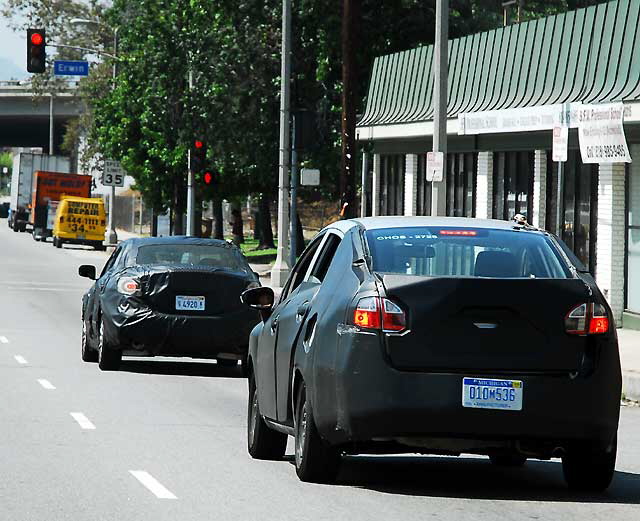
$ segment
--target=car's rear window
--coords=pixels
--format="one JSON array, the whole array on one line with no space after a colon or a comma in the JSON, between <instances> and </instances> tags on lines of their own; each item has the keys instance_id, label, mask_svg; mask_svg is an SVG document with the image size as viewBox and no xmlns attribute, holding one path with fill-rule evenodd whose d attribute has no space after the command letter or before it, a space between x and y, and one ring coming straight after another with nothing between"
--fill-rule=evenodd
<instances>
[{"instance_id":1,"label":"car's rear window","mask_svg":"<svg viewBox=\"0 0 640 521\"><path fill-rule=\"evenodd\" d=\"M373 261L373 269L378 272L440 277L534 278L568 278L572 276L567 266L548 238L541 234L524 231L496 229L437 227L405 227L367 230L367 238Z\"/></svg>"},{"instance_id":2,"label":"car's rear window","mask_svg":"<svg viewBox=\"0 0 640 521\"><path fill-rule=\"evenodd\" d=\"M138 247L136 259L136 264L145 265L192 265L231 269L229 270L248 272L249 268L240 255L231 249L217 246L186 244L154 244Z\"/></svg>"}]
</instances>

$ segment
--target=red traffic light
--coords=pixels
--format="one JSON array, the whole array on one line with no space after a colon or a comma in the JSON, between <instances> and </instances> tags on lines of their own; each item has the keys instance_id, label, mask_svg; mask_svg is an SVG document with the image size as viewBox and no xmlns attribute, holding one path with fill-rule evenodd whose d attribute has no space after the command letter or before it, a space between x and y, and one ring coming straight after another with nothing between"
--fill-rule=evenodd
<instances>
[{"instance_id":1,"label":"red traffic light","mask_svg":"<svg viewBox=\"0 0 640 521\"><path fill-rule=\"evenodd\" d=\"M196 140L194 144L194 145L196 149L200 149L203 148L204 144L202 141L198 140Z\"/></svg>"},{"instance_id":2,"label":"red traffic light","mask_svg":"<svg viewBox=\"0 0 640 521\"><path fill-rule=\"evenodd\" d=\"M213 176L211 172L207 171L206 173L205 171L203 178L204 178L204 182L206 185L210 185L213 179Z\"/></svg>"},{"instance_id":3,"label":"red traffic light","mask_svg":"<svg viewBox=\"0 0 640 521\"><path fill-rule=\"evenodd\" d=\"M38 46L43 44L44 40L42 34L36 32L36 33L31 34L31 43Z\"/></svg>"}]
</instances>

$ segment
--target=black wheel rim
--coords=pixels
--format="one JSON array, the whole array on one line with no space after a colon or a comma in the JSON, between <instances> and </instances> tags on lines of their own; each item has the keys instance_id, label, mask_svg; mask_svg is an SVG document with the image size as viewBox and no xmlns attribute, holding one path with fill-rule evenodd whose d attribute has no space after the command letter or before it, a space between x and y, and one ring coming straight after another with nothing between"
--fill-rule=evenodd
<instances>
[{"instance_id":1,"label":"black wheel rim","mask_svg":"<svg viewBox=\"0 0 640 521\"><path fill-rule=\"evenodd\" d=\"M306 444L308 415L307 412L306 401L303 397L304 402L300 405L298 417L296 419L295 453L296 463L299 468L302 464L304 459L304 448Z\"/></svg>"}]
</instances>

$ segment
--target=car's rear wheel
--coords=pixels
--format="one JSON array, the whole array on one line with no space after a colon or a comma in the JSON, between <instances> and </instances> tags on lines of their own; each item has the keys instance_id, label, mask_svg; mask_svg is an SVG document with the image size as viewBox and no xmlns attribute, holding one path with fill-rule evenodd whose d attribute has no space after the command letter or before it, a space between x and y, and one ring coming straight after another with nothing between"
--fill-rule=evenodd
<instances>
[{"instance_id":1,"label":"car's rear wheel","mask_svg":"<svg viewBox=\"0 0 640 521\"><path fill-rule=\"evenodd\" d=\"M296 472L300 480L307 482L328 483L335 481L339 469L341 458L339 450L322 440L316 428L310 401L307 400L305 389L303 385L299 392L295 410L295 458Z\"/></svg>"},{"instance_id":2,"label":"car's rear wheel","mask_svg":"<svg viewBox=\"0 0 640 521\"><path fill-rule=\"evenodd\" d=\"M604 491L610 484L614 475L617 450L617 436L609 447L604 447L600 444L577 444L569 448L562 460L564 477L570 489L589 491Z\"/></svg>"},{"instance_id":3,"label":"car's rear wheel","mask_svg":"<svg viewBox=\"0 0 640 521\"><path fill-rule=\"evenodd\" d=\"M82 350L81 352L82 356L82 360L86 362L92 362L94 363L98 361L98 352L90 347L87 328L86 321L83 320L82 325L82 335L81 346Z\"/></svg>"},{"instance_id":4,"label":"car's rear wheel","mask_svg":"<svg viewBox=\"0 0 640 521\"><path fill-rule=\"evenodd\" d=\"M495 453L490 455L490 460L492 464L503 467L521 467L527 462L527 457L521 454L517 453L504 453Z\"/></svg>"},{"instance_id":5,"label":"car's rear wheel","mask_svg":"<svg viewBox=\"0 0 640 521\"><path fill-rule=\"evenodd\" d=\"M54 244L56 248L62 248L63 242L64 241L60 238L54 238Z\"/></svg>"},{"instance_id":6,"label":"car's rear wheel","mask_svg":"<svg viewBox=\"0 0 640 521\"><path fill-rule=\"evenodd\" d=\"M288 435L270 429L266 424L260 413L257 390L254 375L249 375L249 391L247 431L248 449L249 454L255 459L268 460L277 460L282 459L285 453Z\"/></svg>"},{"instance_id":7,"label":"car's rear wheel","mask_svg":"<svg viewBox=\"0 0 640 521\"><path fill-rule=\"evenodd\" d=\"M117 370L121 362L122 356L122 352L107 344L104 332L104 322L101 318L100 324L98 354L98 364L100 369L104 371Z\"/></svg>"}]
</instances>

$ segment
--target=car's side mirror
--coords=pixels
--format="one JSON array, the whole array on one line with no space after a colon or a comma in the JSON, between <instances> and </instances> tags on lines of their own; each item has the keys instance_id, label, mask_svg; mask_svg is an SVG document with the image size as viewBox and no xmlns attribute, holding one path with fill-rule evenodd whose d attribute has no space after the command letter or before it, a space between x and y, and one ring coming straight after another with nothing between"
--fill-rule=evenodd
<instances>
[{"instance_id":1,"label":"car's side mirror","mask_svg":"<svg viewBox=\"0 0 640 521\"><path fill-rule=\"evenodd\" d=\"M245 304L254 309L267 312L271 310L275 300L275 296L273 290L268 287L255 287L257 288L246 289L241 295L241 301Z\"/></svg>"},{"instance_id":2,"label":"car's side mirror","mask_svg":"<svg viewBox=\"0 0 640 521\"><path fill-rule=\"evenodd\" d=\"M78 272L79 276L91 279L92 280L96 280L96 270L95 266L91 265L82 265L78 268Z\"/></svg>"}]
</instances>

